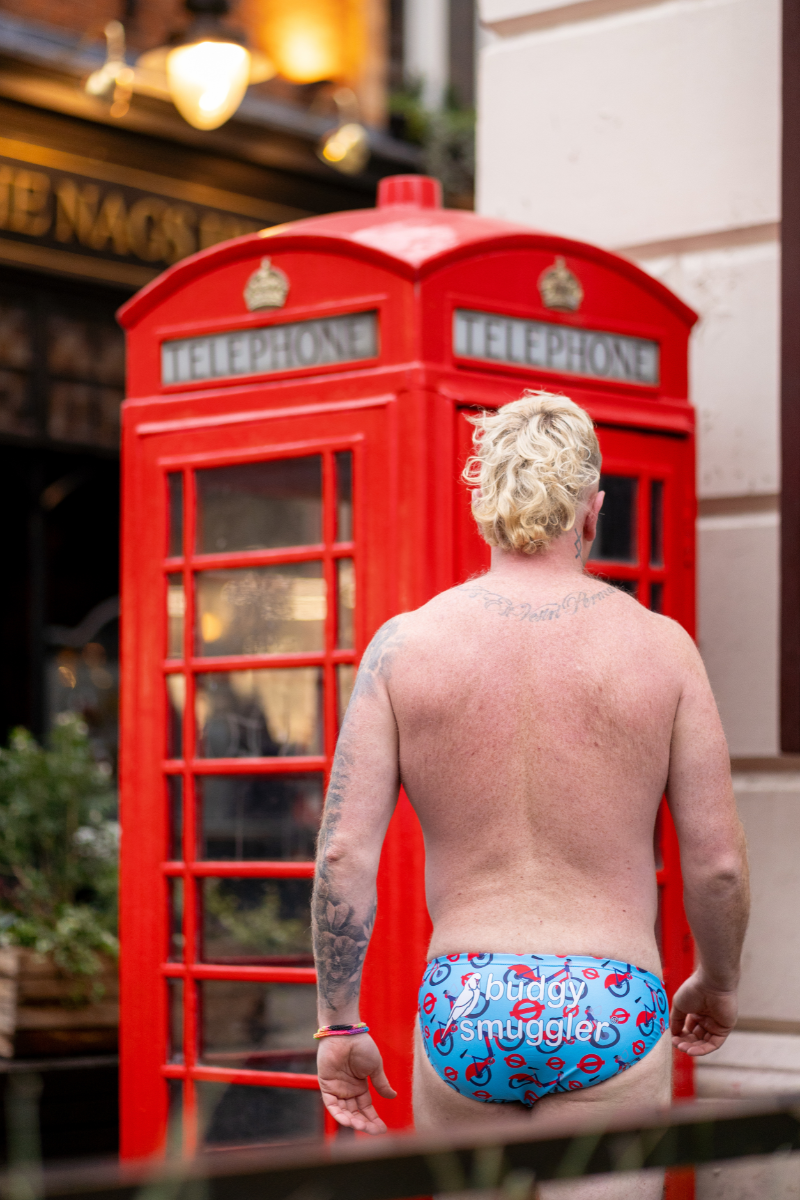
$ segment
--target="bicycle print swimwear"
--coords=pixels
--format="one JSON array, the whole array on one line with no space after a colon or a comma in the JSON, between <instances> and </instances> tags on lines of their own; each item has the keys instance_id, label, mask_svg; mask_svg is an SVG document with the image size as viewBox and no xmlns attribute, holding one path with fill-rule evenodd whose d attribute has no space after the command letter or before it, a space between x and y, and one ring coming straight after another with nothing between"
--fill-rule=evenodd
<instances>
[{"instance_id":1,"label":"bicycle print swimwear","mask_svg":"<svg viewBox=\"0 0 800 1200\"><path fill-rule=\"evenodd\" d=\"M581 956L521 955L478 953L450 955L434 959L426 967L419 995L420 1026L426 1055L441 1079L460 1094L485 1102L520 1102L529 1107L547 1094L591 1087L633 1066L655 1046L665 1032L668 1004L663 985L656 976L626 963Z\"/></svg>"}]
</instances>

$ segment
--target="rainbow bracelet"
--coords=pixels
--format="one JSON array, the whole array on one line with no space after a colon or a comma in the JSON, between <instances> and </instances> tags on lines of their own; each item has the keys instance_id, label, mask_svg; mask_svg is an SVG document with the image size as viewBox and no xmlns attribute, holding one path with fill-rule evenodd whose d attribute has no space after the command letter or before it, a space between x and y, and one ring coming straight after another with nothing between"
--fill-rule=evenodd
<instances>
[{"instance_id":1,"label":"rainbow bracelet","mask_svg":"<svg viewBox=\"0 0 800 1200\"><path fill-rule=\"evenodd\" d=\"M369 1027L363 1022L356 1024L346 1024L323 1026L313 1035L315 1039L319 1039L331 1036L349 1036L369 1032Z\"/></svg>"}]
</instances>

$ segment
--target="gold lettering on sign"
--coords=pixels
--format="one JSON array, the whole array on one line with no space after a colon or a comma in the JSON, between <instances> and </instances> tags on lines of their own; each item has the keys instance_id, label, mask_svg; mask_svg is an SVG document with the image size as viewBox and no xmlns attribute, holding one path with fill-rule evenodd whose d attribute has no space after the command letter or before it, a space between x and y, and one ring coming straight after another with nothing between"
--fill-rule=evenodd
<instances>
[{"instance_id":1,"label":"gold lettering on sign","mask_svg":"<svg viewBox=\"0 0 800 1200\"><path fill-rule=\"evenodd\" d=\"M196 213L188 205L176 204L168 207L163 215L162 222L165 237L169 246L167 261L173 263L195 252L197 248L197 238L195 230L197 219Z\"/></svg>"},{"instance_id":2,"label":"gold lettering on sign","mask_svg":"<svg viewBox=\"0 0 800 1200\"><path fill-rule=\"evenodd\" d=\"M128 223L131 248L138 257L149 263L167 259L168 245L163 226L163 218L168 206L166 202L154 197L146 197L135 202L131 208Z\"/></svg>"},{"instance_id":3,"label":"gold lettering on sign","mask_svg":"<svg viewBox=\"0 0 800 1200\"><path fill-rule=\"evenodd\" d=\"M10 167L3 165L0 168L0 228L8 228L11 208L11 192L13 181L13 173Z\"/></svg>"},{"instance_id":4,"label":"gold lettering on sign","mask_svg":"<svg viewBox=\"0 0 800 1200\"><path fill-rule=\"evenodd\" d=\"M127 223L127 213L124 198L120 192L110 192L105 197L85 243L93 249L100 251L107 249L110 244L116 254L125 255L129 250Z\"/></svg>"},{"instance_id":5,"label":"gold lettering on sign","mask_svg":"<svg viewBox=\"0 0 800 1200\"><path fill-rule=\"evenodd\" d=\"M191 204L169 201L158 196L145 195L130 202L121 190L106 191L98 184L61 176L53 180L43 172L0 163L0 228L33 237L49 237L60 243L74 243L96 252L135 257L149 263L173 263L223 240L253 231L258 227L256 222L221 212L197 210Z\"/></svg>"},{"instance_id":6,"label":"gold lettering on sign","mask_svg":"<svg viewBox=\"0 0 800 1200\"><path fill-rule=\"evenodd\" d=\"M50 213L47 209L51 186L49 177L41 172L25 170L20 170L15 173L13 184L13 198L9 226L15 232L41 237L49 229L51 221Z\"/></svg>"}]
</instances>

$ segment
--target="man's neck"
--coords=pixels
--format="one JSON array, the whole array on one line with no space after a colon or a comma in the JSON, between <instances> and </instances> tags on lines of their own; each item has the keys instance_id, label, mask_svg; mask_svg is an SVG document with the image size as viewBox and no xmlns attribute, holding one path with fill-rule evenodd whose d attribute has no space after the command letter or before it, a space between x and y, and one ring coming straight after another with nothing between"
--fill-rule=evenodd
<instances>
[{"instance_id":1,"label":"man's neck","mask_svg":"<svg viewBox=\"0 0 800 1200\"><path fill-rule=\"evenodd\" d=\"M584 572L585 559L588 554L588 546L572 529L531 555L494 547L491 552L491 573L519 583L522 587L550 579L563 579L567 576L580 577Z\"/></svg>"}]
</instances>

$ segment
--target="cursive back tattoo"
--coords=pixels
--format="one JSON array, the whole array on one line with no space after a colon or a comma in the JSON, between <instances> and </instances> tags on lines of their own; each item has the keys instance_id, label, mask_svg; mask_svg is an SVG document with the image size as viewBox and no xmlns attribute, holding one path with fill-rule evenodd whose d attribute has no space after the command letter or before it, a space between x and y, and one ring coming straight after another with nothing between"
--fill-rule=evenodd
<instances>
[{"instance_id":1,"label":"cursive back tattoo","mask_svg":"<svg viewBox=\"0 0 800 1200\"><path fill-rule=\"evenodd\" d=\"M520 602L491 591L476 582L463 584L458 590L465 592L470 598L480 600L486 609L493 609L501 616L521 621L537 622L558 620L563 616L572 616L583 610L592 608L597 603L610 596L619 594L618 589L610 585L596 592L583 591L570 593L560 601L550 602L537 609L527 602Z\"/></svg>"}]
</instances>

